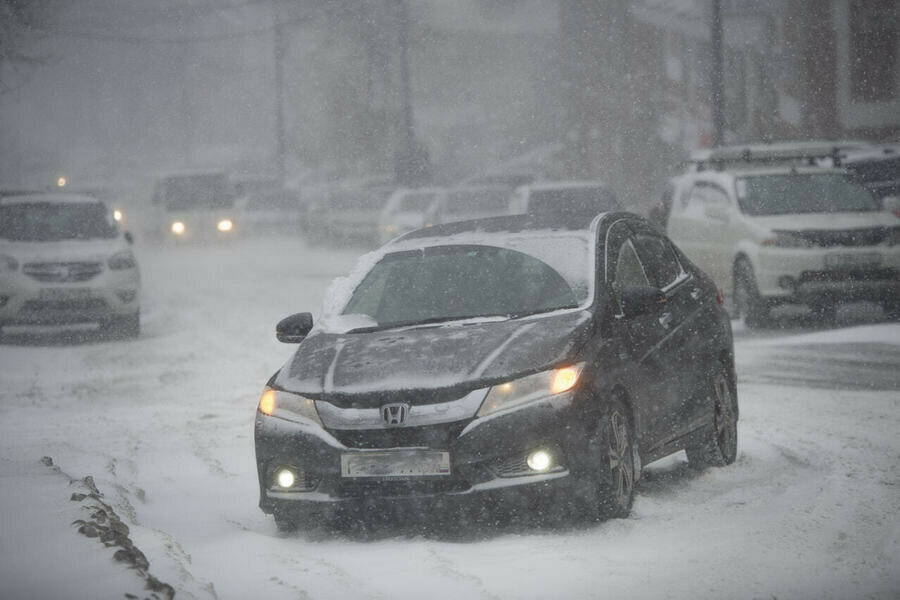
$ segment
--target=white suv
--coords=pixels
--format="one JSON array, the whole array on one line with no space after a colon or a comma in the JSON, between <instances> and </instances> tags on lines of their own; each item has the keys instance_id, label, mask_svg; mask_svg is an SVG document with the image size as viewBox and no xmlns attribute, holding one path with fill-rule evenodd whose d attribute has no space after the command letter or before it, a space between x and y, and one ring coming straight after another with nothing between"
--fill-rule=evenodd
<instances>
[{"instance_id":1,"label":"white suv","mask_svg":"<svg viewBox=\"0 0 900 600\"><path fill-rule=\"evenodd\" d=\"M712 151L688 173L672 180L674 190L666 228L669 237L702 269L712 276L724 290L733 290L734 317L743 317L748 327L764 324L772 307L787 303L804 303L825 319L831 319L840 301L868 300L881 303L889 315L896 318L900 309L900 221L843 169L814 167L816 157L832 153L814 153L807 149L793 157L784 151L774 156L754 147L741 149L727 148Z\"/></svg>"},{"instance_id":2,"label":"white suv","mask_svg":"<svg viewBox=\"0 0 900 600\"><path fill-rule=\"evenodd\" d=\"M88 322L97 322L106 330L124 337L137 337L140 327L140 277L137 263L131 248L131 235L121 231L110 210L103 202L88 196L56 193L0 197L0 328L11 325L51 325Z\"/></svg>"}]
</instances>

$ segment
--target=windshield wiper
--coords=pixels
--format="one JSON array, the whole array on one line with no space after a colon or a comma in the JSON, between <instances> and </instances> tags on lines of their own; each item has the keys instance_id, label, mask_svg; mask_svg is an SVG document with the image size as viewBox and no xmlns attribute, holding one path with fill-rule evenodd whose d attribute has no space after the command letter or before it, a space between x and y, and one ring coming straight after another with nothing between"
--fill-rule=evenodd
<instances>
[{"instance_id":1,"label":"windshield wiper","mask_svg":"<svg viewBox=\"0 0 900 600\"><path fill-rule=\"evenodd\" d=\"M578 308L575 304L547 309L541 309L530 311L507 313L492 313L472 315L435 317L418 320L404 321L381 324L373 326L356 328L349 331L346 333L366 333L406 327L412 327L436 324L454 321L462 321L474 319L499 317L507 320L512 320L542 313L565 309Z\"/></svg>"}]
</instances>

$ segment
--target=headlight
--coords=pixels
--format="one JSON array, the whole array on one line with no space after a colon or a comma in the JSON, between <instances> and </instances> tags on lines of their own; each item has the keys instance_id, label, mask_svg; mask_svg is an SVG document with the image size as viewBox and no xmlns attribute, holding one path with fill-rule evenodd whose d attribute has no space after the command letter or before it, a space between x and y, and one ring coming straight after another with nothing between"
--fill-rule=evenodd
<instances>
[{"instance_id":1,"label":"headlight","mask_svg":"<svg viewBox=\"0 0 900 600\"><path fill-rule=\"evenodd\" d=\"M19 266L19 264L17 260L11 256L5 255L0 255L0 273L13 272L17 270Z\"/></svg>"},{"instance_id":2,"label":"headlight","mask_svg":"<svg viewBox=\"0 0 900 600\"><path fill-rule=\"evenodd\" d=\"M299 423L306 421L311 421L317 425L322 426L315 404L314 400L295 394L266 387L259 400L258 411L265 415Z\"/></svg>"},{"instance_id":3,"label":"headlight","mask_svg":"<svg viewBox=\"0 0 900 600\"><path fill-rule=\"evenodd\" d=\"M120 222L122 221L123 215L121 211L117 209L113 211L113 217L115 221Z\"/></svg>"},{"instance_id":4,"label":"headlight","mask_svg":"<svg viewBox=\"0 0 900 600\"><path fill-rule=\"evenodd\" d=\"M806 248L814 246L810 241L804 238L798 233L786 231L773 231L774 237L768 238L763 241L763 245L787 248Z\"/></svg>"},{"instance_id":5,"label":"headlight","mask_svg":"<svg viewBox=\"0 0 900 600\"><path fill-rule=\"evenodd\" d=\"M233 228L233 222L229 219L221 219L217 225L217 229L221 232L230 232Z\"/></svg>"},{"instance_id":6,"label":"headlight","mask_svg":"<svg viewBox=\"0 0 900 600\"><path fill-rule=\"evenodd\" d=\"M567 391L575 386L584 367L584 363L579 363L571 366L542 372L492 387L485 398L477 414L480 417L514 406Z\"/></svg>"},{"instance_id":7,"label":"headlight","mask_svg":"<svg viewBox=\"0 0 900 600\"><path fill-rule=\"evenodd\" d=\"M115 270L122 270L135 268L136 262L134 255L130 250L124 250L112 255L107 262L110 269Z\"/></svg>"},{"instance_id":8,"label":"headlight","mask_svg":"<svg viewBox=\"0 0 900 600\"><path fill-rule=\"evenodd\" d=\"M185 230L185 226L183 222L177 221L171 224L171 232L177 235L183 234Z\"/></svg>"}]
</instances>

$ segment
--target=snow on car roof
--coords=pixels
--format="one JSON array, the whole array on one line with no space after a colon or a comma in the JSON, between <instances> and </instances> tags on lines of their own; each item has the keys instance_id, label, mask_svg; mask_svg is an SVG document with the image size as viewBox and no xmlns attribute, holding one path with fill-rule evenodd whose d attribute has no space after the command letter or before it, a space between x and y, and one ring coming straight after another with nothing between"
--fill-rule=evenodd
<instances>
[{"instance_id":1,"label":"snow on car roof","mask_svg":"<svg viewBox=\"0 0 900 600\"><path fill-rule=\"evenodd\" d=\"M40 194L29 194L5 196L0 197L0 204L6 205L17 204L50 203L62 203L85 204L91 203L98 204L103 204L100 200L95 197L81 194L63 193L42 193Z\"/></svg>"}]
</instances>

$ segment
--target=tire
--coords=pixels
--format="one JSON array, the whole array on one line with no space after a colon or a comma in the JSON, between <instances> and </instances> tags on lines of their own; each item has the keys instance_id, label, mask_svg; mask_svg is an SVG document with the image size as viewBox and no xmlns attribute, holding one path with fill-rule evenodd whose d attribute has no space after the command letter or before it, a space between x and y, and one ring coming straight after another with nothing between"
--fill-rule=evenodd
<instances>
[{"instance_id":1,"label":"tire","mask_svg":"<svg viewBox=\"0 0 900 600\"><path fill-rule=\"evenodd\" d=\"M759 293L752 266L744 259L739 259L734 268L734 302L736 318L743 318L746 326L752 328L763 327L769 323L769 310Z\"/></svg>"},{"instance_id":2,"label":"tire","mask_svg":"<svg viewBox=\"0 0 900 600\"><path fill-rule=\"evenodd\" d=\"M124 339L128 339L137 338L140 333L140 312L122 317L116 317L102 324L103 330L115 338Z\"/></svg>"},{"instance_id":3,"label":"tire","mask_svg":"<svg viewBox=\"0 0 900 600\"><path fill-rule=\"evenodd\" d=\"M600 463L596 479L596 502L597 516L601 519L624 518L629 515L634 499L635 472L634 467L634 434L629 411L621 400L617 399L611 402L602 426L603 438L601 448Z\"/></svg>"},{"instance_id":4,"label":"tire","mask_svg":"<svg viewBox=\"0 0 900 600\"><path fill-rule=\"evenodd\" d=\"M738 417L736 397L733 393L727 373L724 369L720 369L713 378L710 387L713 426L706 440L701 444L697 446L686 448L689 464L693 467L700 469L710 466L723 466L731 464L735 461L737 453L737 421Z\"/></svg>"}]
</instances>

